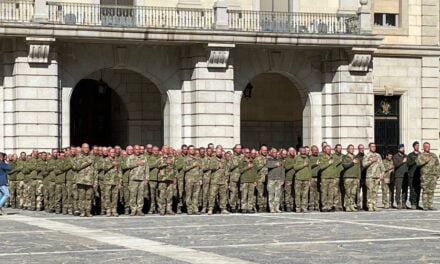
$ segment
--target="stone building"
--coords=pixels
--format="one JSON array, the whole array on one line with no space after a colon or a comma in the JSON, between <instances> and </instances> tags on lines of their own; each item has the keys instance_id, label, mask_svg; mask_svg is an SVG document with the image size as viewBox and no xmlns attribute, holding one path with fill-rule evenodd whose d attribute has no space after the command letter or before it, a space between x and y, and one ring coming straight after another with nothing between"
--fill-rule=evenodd
<instances>
[{"instance_id":1,"label":"stone building","mask_svg":"<svg viewBox=\"0 0 440 264\"><path fill-rule=\"evenodd\" d=\"M19 0L0 0L0 149L10 152L28 151L33 148L46 150L86 141L97 144L169 144L175 148L183 143L201 146L213 142L229 148L239 142L252 147L265 143L275 146L306 145L319 144L324 141L346 145L377 141L381 151L392 149L400 142L409 145L415 140L431 142L435 152L439 149L439 54L439 0L433 0L206 0L85 0L79 1Z\"/></svg>"}]
</instances>

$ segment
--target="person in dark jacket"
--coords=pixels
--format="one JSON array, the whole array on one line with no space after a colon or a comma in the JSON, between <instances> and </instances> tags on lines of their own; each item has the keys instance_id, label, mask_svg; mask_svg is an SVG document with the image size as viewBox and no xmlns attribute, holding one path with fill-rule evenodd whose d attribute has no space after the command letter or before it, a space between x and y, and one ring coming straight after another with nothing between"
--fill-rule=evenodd
<instances>
[{"instance_id":1,"label":"person in dark jacket","mask_svg":"<svg viewBox=\"0 0 440 264\"><path fill-rule=\"evenodd\" d=\"M5 153L0 153L0 215L6 215L6 213L3 209L3 207L9 197L8 180L8 173L11 169L11 167L7 162L6 157L7 157Z\"/></svg>"},{"instance_id":2,"label":"person in dark jacket","mask_svg":"<svg viewBox=\"0 0 440 264\"><path fill-rule=\"evenodd\" d=\"M413 152L411 152L408 156L407 167L408 165L408 183L410 190L410 195L409 199L411 204L411 209L415 210L416 209L421 208L419 207L420 193L421 188L420 185L420 168L416 163L417 158L420 153L419 148L419 142L415 141L412 146L413 146Z\"/></svg>"},{"instance_id":3,"label":"person in dark jacket","mask_svg":"<svg viewBox=\"0 0 440 264\"><path fill-rule=\"evenodd\" d=\"M395 199L398 209L407 209L406 203L408 191L408 177L407 156L405 153L405 149L403 144L398 145L398 152L393 156L394 170L394 175L395 195Z\"/></svg>"}]
</instances>

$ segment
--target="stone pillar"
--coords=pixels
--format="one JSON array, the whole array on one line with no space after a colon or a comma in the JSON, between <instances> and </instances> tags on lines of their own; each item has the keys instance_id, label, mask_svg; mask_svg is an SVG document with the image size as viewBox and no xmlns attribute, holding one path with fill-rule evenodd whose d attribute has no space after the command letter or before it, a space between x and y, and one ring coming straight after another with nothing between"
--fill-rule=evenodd
<instances>
[{"instance_id":1,"label":"stone pillar","mask_svg":"<svg viewBox=\"0 0 440 264\"><path fill-rule=\"evenodd\" d=\"M182 90L167 90L167 101L165 105L164 114L164 143L174 148L179 148L182 144Z\"/></svg>"},{"instance_id":2,"label":"stone pillar","mask_svg":"<svg viewBox=\"0 0 440 264\"><path fill-rule=\"evenodd\" d=\"M37 22L40 23L44 22L48 22L49 17L48 16L48 11L47 0L35 0L34 3L34 13L33 22Z\"/></svg>"},{"instance_id":3,"label":"stone pillar","mask_svg":"<svg viewBox=\"0 0 440 264\"><path fill-rule=\"evenodd\" d=\"M220 144L227 148L232 148L234 141L234 96L233 67L228 61L230 45L221 45L209 44L207 49L201 46L192 46L185 54L183 60L183 73L184 79L182 89L183 121L183 143L201 146L205 146L209 143Z\"/></svg>"},{"instance_id":4,"label":"stone pillar","mask_svg":"<svg viewBox=\"0 0 440 264\"><path fill-rule=\"evenodd\" d=\"M227 9L228 7L227 3L223 0L217 0L214 5L215 20L214 25L214 29L218 29L220 30L224 29L225 30L229 28L228 19Z\"/></svg>"},{"instance_id":5,"label":"stone pillar","mask_svg":"<svg viewBox=\"0 0 440 264\"><path fill-rule=\"evenodd\" d=\"M421 141L429 141L434 152L439 150L439 113L439 57L432 56L434 57L422 57L422 96L421 100L422 136Z\"/></svg>"},{"instance_id":6,"label":"stone pillar","mask_svg":"<svg viewBox=\"0 0 440 264\"><path fill-rule=\"evenodd\" d=\"M359 19L359 25L360 33L363 34L371 34L372 32L372 26L373 20L372 15L371 4L372 3L367 0L360 0L361 7L360 7L358 11Z\"/></svg>"},{"instance_id":7,"label":"stone pillar","mask_svg":"<svg viewBox=\"0 0 440 264\"><path fill-rule=\"evenodd\" d=\"M366 144L373 141L374 137L374 101L372 75L370 67L371 57L371 51L364 51L356 50L348 54L342 49L330 51L324 65L324 86L322 100L323 141L327 142L333 146L338 143L342 144L344 148L349 144Z\"/></svg>"},{"instance_id":8,"label":"stone pillar","mask_svg":"<svg viewBox=\"0 0 440 264\"><path fill-rule=\"evenodd\" d=\"M422 17L421 15L422 23L422 45L439 45L439 5L440 5L438 0L422 0Z\"/></svg>"},{"instance_id":9,"label":"stone pillar","mask_svg":"<svg viewBox=\"0 0 440 264\"><path fill-rule=\"evenodd\" d=\"M53 39L46 39L46 43L41 39L37 39L28 38L26 43L22 40L16 40L12 47L14 51L8 59L9 66L14 68L10 71L12 75L5 78L7 87L5 90L5 121L4 125L5 131L5 151L15 152L28 151L33 148L37 148L41 150L49 150L58 146L58 74L57 53L49 49Z\"/></svg>"}]
</instances>

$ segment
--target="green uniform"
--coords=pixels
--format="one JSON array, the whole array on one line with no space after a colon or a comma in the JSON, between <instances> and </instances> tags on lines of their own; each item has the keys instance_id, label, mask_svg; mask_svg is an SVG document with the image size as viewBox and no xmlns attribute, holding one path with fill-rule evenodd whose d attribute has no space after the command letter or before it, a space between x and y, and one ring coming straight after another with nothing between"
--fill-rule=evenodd
<instances>
[{"instance_id":1,"label":"green uniform","mask_svg":"<svg viewBox=\"0 0 440 264\"><path fill-rule=\"evenodd\" d=\"M127 156L127 160L123 165L122 169L129 169L130 171L129 187L130 193L130 202L129 202L132 215L141 214L144 203L144 197L145 183L143 183L149 179L149 168L147 158L142 155L138 155L132 154ZM144 165L138 165L138 161L144 161Z\"/></svg>"},{"instance_id":2,"label":"green uniform","mask_svg":"<svg viewBox=\"0 0 440 264\"><path fill-rule=\"evenodd\" d=\"M421 167L420 169L421 177L422 201L424 211L425 210L429 210L433 209L433 199L437 181L439 177L439 160L436 154L432 153L428 153L424 152L419 154L416 161L417 165ZM430 160L426 160L431 156Z\"/></svg>"},{"instance_id":3,"label":"green uniform","mask_svg":"<svg viewBox=\"0 0 440 264\"><path fill-rule=\"evenodd\" d=\"M9 186L9 194L10 192L9 200L9 204L12 208L16 208L18 204L17 194L18 192L18 186L17 175L21 169L17 166L17 161L10 163L11 169L8 173Z\"/></svg>"},{"instance_id":4,"label":"green uniform","mask_svg":"<svg viewBox=\"0 0 440 264\"><path fill-rule=\"evenodd\" d=\"M335 192L334 194L336 178L338 173L338 170L335 164L333 155L321 154L319 160L320 171L321 179L321 190L322 208L324 211L333 209L331 208L335 206Z\"/></svg>"},{"instance_id":5,"label":"green uniform","mask_svg":"<svg viewBox=\"0 0 440 264\"><path fill-rule=\"evenodd\" d=\"M55 212L55 170L57 166L58 160L53 157L51 158L53 159L48 160L46 164L46 171L43 182L44 186L44 198L45 196L44 203L45 211L48 212Z\"/></svg>"},{"instance_id":6,"label":"green uniform","mask_svg":"<svg viewBox=\"0 0 440 264\"><path fill-rule=\"evenodd\" d=\"M308 203L308 198L310 186L310 182L312 175L312 171L310 165L309 157L306 155L298 155L294 160L294 170L296 171L295 176L295 196L296 210L297 212L302 211L307 211Z\"/></svg>"},{"instance_id":7,"label":"green uniform","mask_svg":"<svg viewBox=\"0 0 440 264\"><path fill-rule=\"evenodd\" d=\"M209 194L210 182L211 172L209 164L210 162L211 157L207 156L204 157L200 159L202 159L202 171L203 175L202 184L202 191L200 192L199 199L199 204L203 209L207 209L208 208Z\"/></svg>"},{"instance_id":8,"label":"green uniform","mask_svg":"<svg viewBox=\"0 0 440 264\"><path fill-rule=\"evenodd\" d=\"M266 165L267 161L267 157L260 155L255 158L255 163L257 171L257 180L256 187L257 193L256 202L258 206L258 210L259 212L263 212L267 211L267 200L266 183L267 179L268 169Z\"/></svg>"},{"instance_id":9,"label":"green uniform","mask_svg":"<svg viewBox=\"0 0 440 264\"><path fill-rule=\"evenodd\" d=\"M188 155L185 159L185 163L183 169L185 173L185 193L186 203L188 214L198 213L198 199L201 186L202 176L201 170L202 162L200 158L195 156Z\"/></svg>"},{"instance_id":10,"label":"green uniform","mask_svg":"<svg viewBox=\"0 0 440 264\"><path fill-rule=\"evenodd\" d=\"M385 173L385 169L383 165L382 159L378 153L373 153L369 152L364 156L362 164L366 169L366 176L367 198L367 206L369 211L376 211L378 189L380 185L380 180L381 176ZM373 159L376 158L376 160Z\"/></svg>"},{"instance_id":11,"label":"green uniform","mask_svg":"<svg viewBox=\"0 0 440 264\"><path fill-rule=\"evenodd\" d=\"M42 210L43 208L44 193L43 192L43 176L41 173L45 168L46 162L38 158L34 157L26 161L24 168L24 172L28 180L27 189L26 207L31 210Z\"/></svg>"},{"instance_id":12,"label":"green uniform","mask_svg":"<svg viewBox=\"0 0 440 264\"><path fill-rule=\"evenodd\" d=\"M95 156L94 166L96 175L97 175L97 179L98 187L99 197L94 197L94 199L98 199L97 204L99 204L101 208L100 214L105 216L106 212L106 206L104 205L103 196L103 185L104 171L103 164L105 157L101 156Z\"/></svg>"},{"instance_id":13,"label":"green uniform","mask_svg":"<svg viewBox=\"0 0 440 264\"><path fill-rule=\"evenodd\" d=\"M158 177L158 203L159 211L162 215L166 213L171 214L175 214L172 211L172 207L173 197L175 186L176 180L175 157L171 155L163 155L160 159L158 166L159 170Z\"/></svg>"},{"instance_id":14,"label":"green uniform","mask_svg":"<svg viewBox=\"0 0 440 264\"><path fill-rule=\"evenodd\" d=\"M149 178L148 182L149 188L146 192L146 196L150 203L150 208L148 213L150 214L158 212L157 208L158 198L157 200L158 194L158 181L159 165L161 161L161 157L158 155L151 154L153 155L149 155L148 159L149 173Z\"/></svg>"},{"instance_id":15,"label":"green uniform","mask_svg":"<svg viewBox=\"0 0 440 264\"><path fill-rule=\"evenodd\" d=\"M66 173L71 167L70 163L66 156L61 159L58 159L56 163L56 167L54 171L55 175L55 184L54 205L56 213L61 213L62 211L63 210L64 210L66 214L67 212L64 208L63 200L64 192L66 192Z\"/></svg>"},{"instance_id":16,"label":"green uniform","mask_svg":"<svg viewBox=\"0 0 440 264\"><path fill-rule=\"evenodd\" d=\"M354 155L348 154L343 157L342 164L344 169L343 173L344 189L345 193L344 204L346 211L356 211L355 207L356 203L356 199L357 191L359 187L361 175L361 162Z\"/></svg>"},{"instance_id":17,"label":"green uniform","mask_svg":"<svg viewBox=\"0 0 440 264\"><path fill-rule=\"evenodd\" d=\"M122 182L123 188L122 186L122 191L120 191L120 195L123 201L124 208L124 212L125 214L129 214L130 212L130 208L129 204L130 198L129 184L130 180L130 169L127 169L125 165L127 161L127 156L123 156L119 157L120 162L122 171Z\"/></svg>"},{"instance_id":18,"label":"green uniform","mask_svg":"<svg viewBox=\"0 0 440 264\"><path fill-rule=\"evenodd\" d=\"M241 208L243 212L251 212L254 207L254 198L255 184L257 180L257 171L255 163L255 160L251 158L247 159L248 158L243 158L240 162L239 168L241 174L240 179L241 201Z\"/></svg>"},{"instance_id":19,"label":"green uniform","mask_svg":"<svg viewBox=\"0 0 440 264\"><path fill-rule=\"evenodd\" d=\"M115 157L106 157L101 160L102 164L103 174L101 181L102 206L104 207L107 216L118 216L117 209L119 189L121 188L122 184L122 173L120 164L119 160Z\"/></svg>"},{"instance_id":20,"label":"green uniform","mask_svg":"<svg viewBox=\"0 0 440 264\"><path fill-rule=\"evenodd\" d=\"M79 210L82 216L90 216L91 211L92 207L92 201L94 197L94 188L97 184L97 178L96 171L94 167L94 163L95 159L93 155L81 153L74 158L74 169L76 172L76 183L78 190L78 198Z\"/></svg>"},{"instance_id":21,"label":"green uniform","mask_svg":"<svg viewBox=\"0 0 440 264\"><path fill-rule=\"evenodd\" d=\"M268 197L269 208L271 212L281 212L280 209L281 201L281 197L283 193L282 186L285 180L285 176L284 159L278 158L268 157L266 165L268 169L268 181L267 185Z\"/></svg>"},{"instance_id":22,"label":"green uniform","mask_svg":"<svg viewBox=\"0 0 440 264\"><path fill-rule=\"evenodd\" d=\"M230 163L229 166L230 173L229 184L229 204L231 208L232 212L238 209L239 203L239 187L240 173L239 166L240 162L243 158L243 154L237 155L235 152L231 157Z\"/></svg>"},{"instance_id":23,"label":"green uniform","mask_svg":"<svg viewBox=\"0 0 440 264\"><path fill-rule=\"evenodd\" d=\"M381 183L382 195L382 202L384 206L386 209L390 207L390 202L391 184L391 175L394 169L394 167L393 160L389 160L385 159L384 161L383 159L383 163L385 170L384 176L380 183Z\"/></svg>"},{"instance_id":24,"label":"green uniform","mask_svg":"<svg viewBox=\"0 0 440 264\"><path fill-rule=\"evenodd\" d=\"M344 155L341 154L343 153L336 153L332 154L335 163L336 169L336 175L334 187L334 202L336 209L341 210L342 210L342 205L344 190L343 185L344 183L342 179L341 181L342 173L343 169L342 162Z\"/></svg>"},{"instance_id":25,"label":"green uniform","mask_svg":"<svg viewBox=\"0 0 440 264\"><path fill-rule=\"evenodd\" d=\"M224 211L226 210L227 202L227 176L226 178L227 161L222 157L213 156L210 160L209 167L211 171L211 177L210 181L211 183L209 199L208 205L210 214L214 208L216 199L218 199L218 203L221 210Z\"/></svg>"},{"instance_id":26,"label":"green uniform","mask_svg":"<svg viewBox=\"0 0 440 264\"><path fill-rule=\"evenodd\" d=\"M285 160L285 170L286 178L284 184L284 206L285 208L288 212L293 210L294 206L294 199L293 184L295 172L294 165L294 157L288 156Z\"/></svg>"},{"instance_id":27,"label":"green uniform","mask_svg":"<svg viewBox=\"0 0 440 264\"><path fill-rule=\"evenodd\" d=\"M24 175L23 170L25 163L26 162L22 160L18 160L15 164L15 168L17 171L17 190L16 207L21 209L24 207L25 195L25 190L26 186L25 179L25 173Z\"/></svg>"},{"instance_id":28,"label":"green uniform","mask_svg":"<svg viewBox=\"0 0 440 264\"><path fill-rule=\"evenodd\" d=\"M63 213L66 214L73 214L73 213L78 211L78 195L76 185L75 172L73 168L73 163L74 157L70 156L67 156L63 159L65 159L66 179L65 189L63 193Z\"/></svg>"},{"instance_id":29,"label":"green uniform","mask_svg":"<svg viewBox=\"0 0 440 264\"><path fill-rule=\"evenodd\" d=\"M318 163L319 157L318 155L311 155L309 158L309 162L311 167L312 173L312 177L310 182L309 203L309 208L310 210L319 211L320 196L319 183L319 177L320 167Z\"/></svg>"},{"instance_id":30,"label":"green uniform","mask_svg":"<svg viewBox=\"0 0 440 264\"><path fill-rule=\"evenodd\" d=\"M185 156L183 154L176 156L175 163L175 167L177 175L177 181L176 196L178 201L177 210L178 213L181 213L181 209L183 205L184 201L184 192L185 188L184 179L184 170L183 170L185 162Z\"/></svg>"}]
</instances>

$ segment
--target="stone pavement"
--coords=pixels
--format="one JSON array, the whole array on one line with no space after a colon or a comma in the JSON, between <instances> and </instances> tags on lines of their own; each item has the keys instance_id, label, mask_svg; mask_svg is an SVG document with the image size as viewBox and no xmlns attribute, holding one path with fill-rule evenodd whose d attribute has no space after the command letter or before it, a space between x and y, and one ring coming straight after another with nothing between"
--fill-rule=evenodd
<instances>
[{"instance_id":1,"label":"stone pavement","mask_svg":"<svg viewBox=\"0 0 440 264\"><path fill-rule=\"evenodd\" d=\"M300 214L292 213L272 214L193 216L182 215L174 216L157 216L108 218L104 217L83 218L17 210L8 210L9 216L0 216L0 263L176 263L355 263L440 263L440 211L382 210L376 213L363 212L355 213L316 213Z\"/></svg>"}]
</instances>

